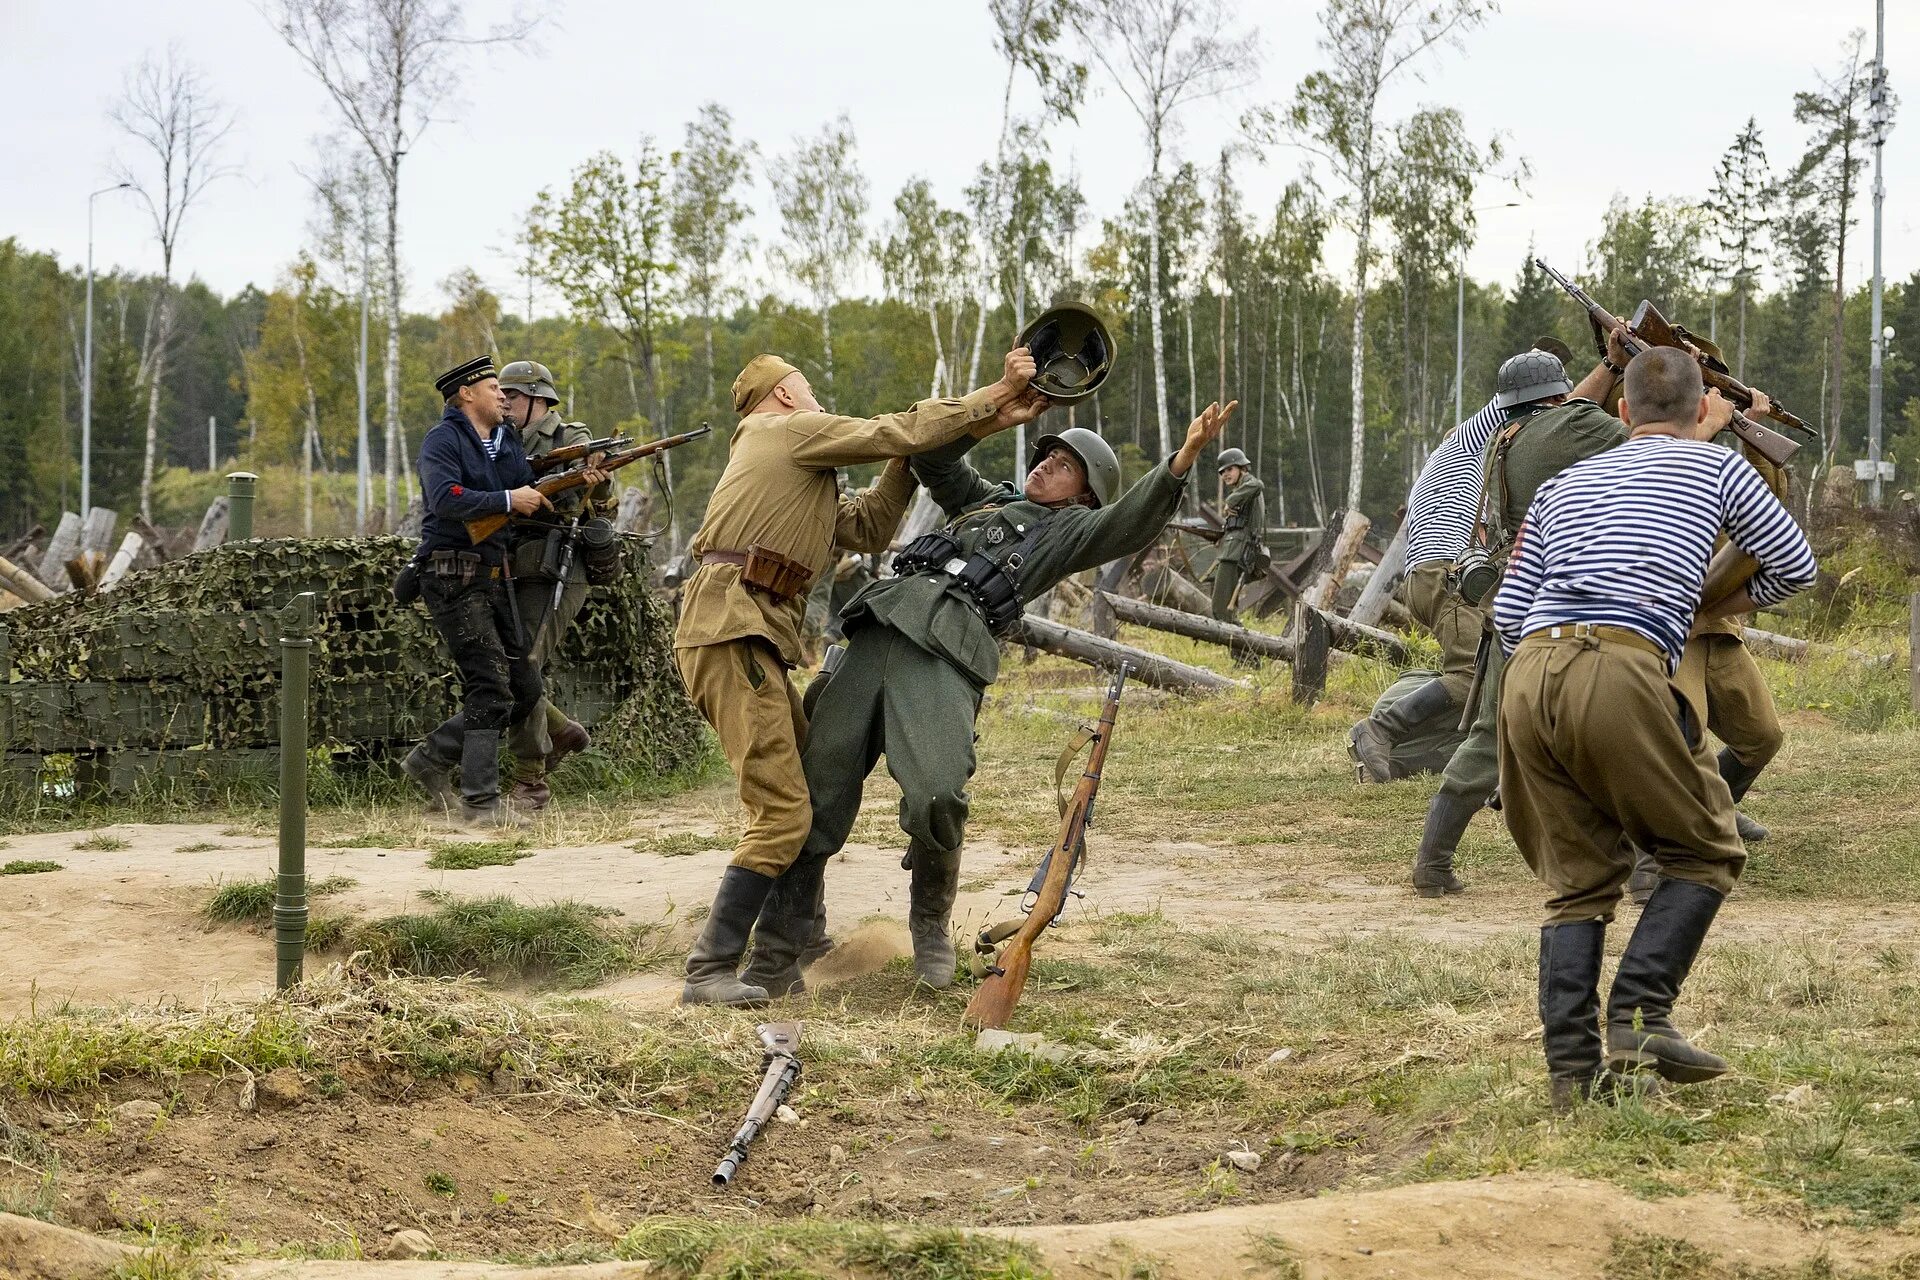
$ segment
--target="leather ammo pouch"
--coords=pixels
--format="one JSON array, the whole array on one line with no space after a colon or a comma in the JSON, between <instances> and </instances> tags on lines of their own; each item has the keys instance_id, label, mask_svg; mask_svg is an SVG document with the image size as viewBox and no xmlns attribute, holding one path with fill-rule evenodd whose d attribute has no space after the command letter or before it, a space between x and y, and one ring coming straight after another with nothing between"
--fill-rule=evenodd
<instances>
[{"instance_id":1,"label":"leather ammo pouch","mask_svg":"<svg viewBox=\"0 0 1920 1280\"><path fill-rule=\"evenodd\" d=\"M750 588L760 590L782 603L803 593L811 582L814 573L800 563L756 544L748 548L744 558L742 581Z\"/></svg>"},{"instance_id":2,"label":"leather ammo pouch","mask_svg":"<svg viewBox=\"0 0 1920 1280\"><path fill-rule=\"evenodd\" d=\"M418 558L407 562L397 574L392 587L392 595L396 602L402 605L409 605L418 600L421 594L421 565Z\"/></svg>"},{"instance_id":3,"label":"leather ammo pouch","mask_svg":"<svg viewBox=\"0 0 1920 1280\"><path fill-rule=\"evenodd\" d=\"M963 555L959 542L938 530L915 539L893 558L896 573L937 572L949 573L969 598L981 609L990 632L999 637L1024 614L1023 603L1007 568L1017 569L1022 561L1024 547L1018 547L1008 555L1005 567L984 554Z\"/></svg>"},{"instance_id":4,"label":"leather ammo pouch","mask_svg":"<svg viewBox=\"0 0 1920 1280\"><path fill-rule=\"evenodd\" d=\"M458 579L463 585L469 583L481 573L483 562L480 553L469 551L443 551L433 551L421 571L442 577ZM497 576L497 572L486 576Z\"/></svg>"}]
</instances>

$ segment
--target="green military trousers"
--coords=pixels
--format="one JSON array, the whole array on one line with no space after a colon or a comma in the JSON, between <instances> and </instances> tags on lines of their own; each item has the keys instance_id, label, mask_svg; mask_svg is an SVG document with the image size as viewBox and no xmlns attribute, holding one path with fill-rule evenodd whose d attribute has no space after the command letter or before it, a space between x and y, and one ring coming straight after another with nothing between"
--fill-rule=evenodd
<instances>
[{"instance_id":1,"label":"green military trousers","mask_svg":"<svg viewBox=\"0 0 1920 1280\"><path fill-rule=\"evenodd\" d=\"M545 675L550 662L584 604L589 586L582 578L570 581L562 594L558 608L543 628L553 597L553 580L539 577L516 577L513 584L521 620L530 646L529 660ZM545 777L545 758L552 751L551 732L564 726L566 717L544 693L533 712L508 730L506 742L515 760L515 780L524 781Z\"/></svg>"},{"instance_id":2,"label":"green military trousers","mask_svg":"<svg viewBox=\"0 0 1920 1280\"><path fill-rule=\"evenodd\" d=\"M1498 734L1500 691L1505 663L1502 647L1497 641L1490 646L1487 671L1481 683L1474 719L1467 737L1455 750L1444 771L1440 790L1458 796L1476 808L1485 803L1499 786Z\"/></svg>"},{"instance_id":3,"label":"green military trousers","mask_svg":"<svg viewBox=\"0 0 1920 1280\"><path fill-rule=\"evenodd\" d=\"M856 819L867 777L882 754L902 792L898 824L910 840L941 853L954 854L962 844L970 803L967 785L975 769L973 726L983 691L951 664L885 625L868 623L852 632L844 659L821 692L812 713L802 761L811 798L812 824L800 860L825 860L842 848Z\"/></svg>"},{"instance_id":4,"label":"green military trousers","mask_svg":"<svg viewBox=\"0 0 1920 1280\"><path fill-rule=\"evenodd\" d=\"M1238 620L1234 607L1235 598L1243 576L1243 569L1239 561L1222 561L1215 563L1211 608L1213 619L1230 624L1237 624Z\"/></svg>"}]
</instances>

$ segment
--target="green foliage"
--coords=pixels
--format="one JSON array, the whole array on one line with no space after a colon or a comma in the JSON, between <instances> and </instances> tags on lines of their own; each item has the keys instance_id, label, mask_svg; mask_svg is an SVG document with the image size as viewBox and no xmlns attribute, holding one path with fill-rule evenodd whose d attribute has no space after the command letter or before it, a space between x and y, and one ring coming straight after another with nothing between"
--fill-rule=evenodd
<instances>
[{"instance_id":1,"label":"green foliage","mask_svg":"<svg viewBox=\"0 0 1920 1280\"><path fill-rule=\"evenodd\" d=\"M112 852L122 851L130 847L130 842L125 838L103 832L97 832L74 844L75 851L89 851Z\"/></svg>"},{"instance_id":2,"label":"green foliage","mask_svg":"<svg viewBox=\"0 0 1920 1280\"><path fill-rule=\"evenodd\" d=\"M216 888L203 910L208 919L218 922L243 923L262 925L270 923L278 889L276 877L266 877L258 880L231 881ZM309 900L341 893L358 883L349 877L336 875L309 879L307 889Z\"/></svg>"},{"instance_id":3,"label":"green foliage","mask_svg":"<svg viewBox=\"0 0 1920 1280\"><path fill-rule=\"evenodd\" d=\"M445 841L435 843L426 863L427 868L435 870L468 870L491 866L511 865L531 855L529 839L517 838L497 841Z\"/></svg>"},{"instance_id":4,"label":"green foliage","mask_svg":"<svg viewBox=\"0 0 1920 1280\"><path fill-rule=\"evenodd\" d=\"M653 1216L630 1229L613 1248L618 1259L652 1263L671 1277L809 1277L823 1274L813 1266L896 1280L1037 1280L1046 1274L1032 1248L1021 1243L949 1229L894 1229L868 1224L804 1221L753 1226L743 1231L736 1225L712 1220Z\"/></svg>"},{"instance_id":5,"label":"green foliage","mask_svg":"<svg viewBox=\"0 0 1920 1280\"><path fill-rule=\"evenodd\" d=\"M611 910L569 900L530 906L505 897L462 899L447 896L431 912L378 918L353 927L346 941L352 950L370 952L374 962L397 973L424 975L486 974L552 978L568 986L583 986L615 973L643 967L661 955L665 940L660 926L610 924Z\"/></svg>"},{"instance_id":6,"label":"green foliage","mask_svg":"<svg viewBox=\"0 0 1920 1280\"><path fill-rule=\"evenodd\" d=\"M63 870L62 864L47 860L32 860L14 859L0 866L0 875L16 875L46 873Z\"/></svg>"}]
</instances>

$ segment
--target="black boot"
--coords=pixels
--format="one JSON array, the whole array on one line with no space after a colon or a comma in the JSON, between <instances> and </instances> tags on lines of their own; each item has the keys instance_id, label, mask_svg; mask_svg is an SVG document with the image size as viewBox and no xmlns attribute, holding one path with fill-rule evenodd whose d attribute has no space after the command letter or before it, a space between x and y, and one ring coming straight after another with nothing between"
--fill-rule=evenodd
<instances>
[{"instance_id":1,"label":"black boot","mask_svg":"<svg viewBox=\"0 0 1920 1280\"><path fill-rule=\"evenodd\" d=\"M910 848L911 874L909 925L914 951L914 969L921 982L937 990L950 986L954 979L956 956L951 935L951 916L958 886L961 859L959 850L942 851L915 840Z\"/></svg>"},{"instance_id":2,"label":"black boot","mask_svg":"<svg viewBox=\"0 0 1920 1280\"><path fill-rule=\"evenodd\" d=\"M461 801L459 811L461 825L470 828L523 827L530 824L531 819L501 801L499 789L499 761L500 735L497 730L471 730L464 733L460 769Z\"/></svg>"},{"instance_id":3,"label":"black boot","mask_svg":"<svg viewBox=\"0 0 1920 1280\"><path fill-rule=\"evenodd\" d=\"M1384 710L1375 712L1350 730L1350 753L1359 765L1366 780L1382 783L1392 779L1391 749L1428 720L1455 705L1442 680L1435 678L1406 695Z\"/></svg>"},{"instance_id":4,"label":"black boot","mask_svg":"<svg viewBox=\"0 0 1920 1280\"><path fill-rule=\"evenodd\" d=\"M1594 1097L1604 1072L1598 990L1606 925L1599 919L1544 926L1540 932L1538 998L1553 1111L1563 1114L1577 1102Z\"/></svg>"},{"instance_id":5,"label":"black boot","mask_svg":"<svg viewBox=\"0 0 1920 1280\"><path fill-rule=\"evenodd\" d=\"M459 813L460 796L452 782L453 762L435 757L429 742L424 741L415 747L403 761L401 767L404 774L427 792L428 800L426 812L434 815Z\"/></svg>"},{"instance_id":6,"label":"black boot","mask_svg":"<svg viewBox=\"0 0 1920 1280\"><path fill-rule=\"evenodd\" d=\"M1627 883L1627 890L1632 901L1643 906L1648 902L1660 880L1660 865L1650 852L1623 838L1634 858L1633 867Z\"/></svg>"},{"instance_id":7,"label":"black boot","mask_svg":"<svg viewBox=\"0 0 1920 1280\"><path fill-rule=\"evenodd\" d=\"M774 878L731 864L723 875L705 925L685 963L686 978L682 996L682 1004L746 1005L764 1003L768 998L767 989L742 982L737 974L752 928L774 886Z\"/></svg>"},{"instance_id":8,"label":"black boot","mask_svg":"<svg viewBox=\"0 0 1920 1280\"><path fill-rule=\"evenodd\" d=\"M1730 748L1723 748L1717 758L1718 772L1729 787L1736 806L1742 800L1765 766L1749 766L1741 762ZM1771 832L1765 825L1736 810L1736 824L1739 837L1746 843L1755 843L1767 839Z\"/></svg>"},{"instance_id":9,"label":"black boot","mask_svg":"<svg viewBox=\"0 0 1920 1280\"><path fill-rule=\"evenodd\" d=\"M810 953L816 935L824 935L824 859L811 859L805 856L779 878L764 903L754 930L751 956L739 979L747 986L764 988L771 998L802 994L805 990L801 967L818 956Z\"/></svg>"},{"instance_id":10,"label":"black boot","mask_svg":"<svg viewBox=\"0 0 1920 1280\"><path fill-rule=\"evenodd\" d=\"M1730 1069L1725 1060L1692 1046L1671 1023L1672 1008L1724 897L1717 890L1689 881L1663 877L1646 905L1620 962L1608 1003L1607 1032L1610 1066L1620 1072L1651 1070L1670 1081L1688 1083L1712 1079Z\"/></svg>"},{"instance_id":11,"label":"black boot","mask_svg":"<svg viewBox=\"0 0 1920 1280\"><path fill-rule=\"evenodd\" d=\"M1474 816L1482 806L1466 797L1443 789L1435 794L1429 806L1421 842L1413 868L1412 879L1417 895L1432 898L1464 892L1467 886L1453 873L1452 862L1458 843Z\"/></svg>"}]
</instances>

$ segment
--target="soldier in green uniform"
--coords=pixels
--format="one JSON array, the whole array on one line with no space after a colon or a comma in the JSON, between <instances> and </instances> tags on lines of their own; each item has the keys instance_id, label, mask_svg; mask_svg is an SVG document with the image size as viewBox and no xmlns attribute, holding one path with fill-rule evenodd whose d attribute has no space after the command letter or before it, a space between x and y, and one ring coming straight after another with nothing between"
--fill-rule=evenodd
<instances>
[{"instance_id":1,"label":"soldier in green uniform","mask_svg":"<svg viewBox=\"0 0 1920 1280\"><path fill-rule=\"evenodd\" d=\"M1575 387L1557 356L1536 349L1523 352L1502 363L1496 381L1496 404L1508 416L1489 442L1486 463L1487 482L1475 539L1503 563L1537 488L1566 467L1618 445L1627 438L1627 426L1601 406L1626 363L1625 352L1613 338L1607 356ZM1471 730L1447 764L1441 786L1430 804L1412 873L1415 890L1423 898L1463 892L1466 886L1453 872L1453 853L1472 818L1490 799L1499 785L1498 729L1499 693L1504 659L1499 644L1489 646ZM1485 607L1487 600L1468 600L1477 607Z\"/></svg>"},{"instance_id":2,"label":"soldier in green uniform","mask_svg":"<svg viewBox=\"0 0 1920 1280\"><path fill-rule=\"evenodd\" d=\"M616 553L614 530L602 514L610 498L610 482L571 491L554 500L554 514L524 528L511 562L519 612L530 637L530 661L544 673L584 603L587 594L589 562L604 564ZM552 703L550 693L543 697L531 715L508 730L507 744L515 759L510 801L524 810L542 810L551 799L546 774L565 757L590 745L587 730ZM500 372L500 385L506 397L508 422L514 427L530 463L557 448L587 443L595 437L584 424L565 422L556 410L560 399L547 366L524 359L507 364ZM569 539L575 544L557 609L553 605L557 575L567 559L562 546Z\"/></svg>"},{"instance_id":3,"label":"soldier in green uniform","mask_svg":"<svg viewBox=\"0 0 1920 1280\"><path fill-rule=\"evenodd\" d=\"M1263 483L1252 472L1250 459L1238 447L1221 451L1217 468L1228 490L1225 500L1224 533L1218 546L1212 597L1212 616L1219 621L1231 624L1238 622L1233 603L1242 580L1256 573L1259 558L1264 554L1265 513Z\"/></svg>"},{"instance_id":4,"label":"soldier in green uniform","mask_svg":"<svg viewBox=\"0 0 1920 1280\"><path fill-rule=\"evenodd\" d=\"M798 960L802 947L819 941L824 863L842 847L855 821L867 775L882 753L903 794L899 819L910 845L904 862L912 874L909 920L917 976L936 989L952 983L955 955L949 930L969 802L966 786L975 766L973 725L985 690L998 676L999 638L1018 621L1027 602L1069 575L1134 553L1154 540L1175 510L1192 466L1238 407L1213 405L1192 423L1182 448L1120 495L1118 461L1096 433L1080 427L1037 439L1024 487L989 482L964 460L971 438L917 455L912 469L952 521L945 530L918 538L894 557L895 576L871 585L844 610L847 654L818 697L802 759L813 810L806 845L763 908L745 981L779 995L800 989Z\"/></svg>"}]
</instances>

